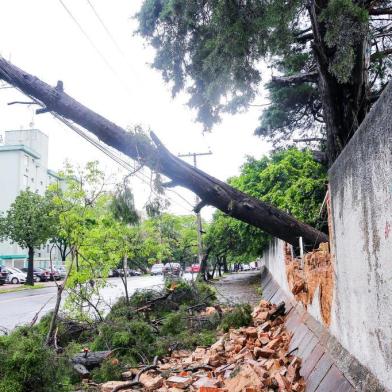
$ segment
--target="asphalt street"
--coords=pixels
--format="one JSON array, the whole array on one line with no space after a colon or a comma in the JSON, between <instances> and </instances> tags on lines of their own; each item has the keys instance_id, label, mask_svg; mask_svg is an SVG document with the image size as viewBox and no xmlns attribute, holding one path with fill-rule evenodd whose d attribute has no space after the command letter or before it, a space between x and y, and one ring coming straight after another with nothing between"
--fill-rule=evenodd
<instances>
[{"instance_id":1,"label":"asphalt street","mask_svg":"<svg viewBox=\"0 0 392 392\"><path fill-rule=\"evenodd\" d=\"M10 293L0 293L0 331L5 328L7 330L11 330L17 326L29 323L40 310L39 318L54 308L56 297L56 287L47 287L47 288L28 290ZM106 306L115 303L117 299L124 295L124 288L120 278L110 278L107 285L100 293L105 302ZM142 276L140 277L132 277L128 278L128 290L130 294L139 289L162 285L163 283L163 276ZM185 278L191 279L191 274L185 274Z\"/></svg>"}]
</instances>

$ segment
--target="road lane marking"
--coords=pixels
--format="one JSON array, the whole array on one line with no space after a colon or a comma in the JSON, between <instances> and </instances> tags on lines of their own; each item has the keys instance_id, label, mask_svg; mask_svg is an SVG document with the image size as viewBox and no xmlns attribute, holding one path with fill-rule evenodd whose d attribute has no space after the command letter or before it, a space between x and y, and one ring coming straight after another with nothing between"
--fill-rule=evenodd
<instances>
[{"instance_id":1,"label":"road lane marking","mask_svg":"<svg viewBox=\"0 0 392 392\"><path fill-rule=\"evenodd\" d=\"M11 302L15 301L22 300L30 298L35 298L45 296L49 296L54 294L52 293L47 293L45 294L31 295L23 297L19 297L6 300L2 301L0 299L0 304Z\"/></svg>"}]
</instances>

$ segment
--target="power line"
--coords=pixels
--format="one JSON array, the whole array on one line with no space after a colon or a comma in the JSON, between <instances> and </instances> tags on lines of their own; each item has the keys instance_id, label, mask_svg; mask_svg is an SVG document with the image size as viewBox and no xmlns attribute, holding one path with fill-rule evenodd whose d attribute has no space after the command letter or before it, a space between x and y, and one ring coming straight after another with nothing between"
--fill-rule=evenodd
<instances>
[{"instance_id":1,"label":"power line","mask_svg":"<svg viewBox=\"0 0 392 392\"><path fill-rule=\"evenodd\" d=\"M105 56L103 54L95 44L88 34L81 25L64 3L62 0L59 0L60 3L65 10L69 16L77 26L81 32L87 40L107 66L113 73L117 75L116 71L107 60Z\"/></svg>"},{"instance_id":2,"label":"power line","mask_svg":"<svg viewBox=\"0 0 392 392\"><path fill-rule=\"evenodd\" d=\"M100 50L93 40L86 31L62 0L59 0L60 3L70 17L83 35L85 37L101 59L113 74L119 81L122 87L133 97L132 91L128 85L121 77L115 69L106 58L104 54Z\"/></svg>"},{"instance_id":3,"label":"power line","mask_svg":"<svg viewBox=\"0 0 392 392\"><path fill-rule=\"evenodd\" d=\"M54 112L51 112L52 115L67 126L73 130L83 138L97 148L106 155L113 160L118 164L128 171L134 172L136 168L132 168L129 163L124 160L111 151L108 147L101 144L97 141L92 138L74 124L68 120ZM151 188L148 177L143 173L134 173L135 177ZM174 193L193 208L192 204L175 191ZM186 210L189 210L189 207L185 207L179 203L174 201L175 204ZM160 196L153 190L152 191L156 196ZM169 200L173 202L172 198L168 197Z\"/></svg>"},{"instance_id":4,"label":"power line","mask_svg":"<svg viewBox=\"0 0 392 392\"><path fill-rule=\"evenodd\" d=\"M126 59L125 53L124 53L114 37L111 33L110 31L97 11L93 5L90 0L86 0L93 12L105 31L112 42L120 54Z\"/></svg>"},{"instance_id":5,"label":"power line","mask_svg":"<svg viewBox=\"0 0 392 392\"><path fill-rule=\"evenodd\" d=\"M110 150L108 146L100 144L100 142L94 139L87 134L80 128L75 125L75 124L64 117L53 111L49 111L55 118L74 131L80 136L102 152L126 170L131 172L135 172L135 167L132 167L130 164ZM143 173L135 173L134 175L142 182L150 187L151 191L158 197L159 197L158 193L151 188L150 179ZM192 209L192 210L182 205L178 201L174 201L175 204L188 211L193 211L193 205L181 195L177 192L173 190L169 189L167 190L180 198L188 204ZM26 93L19 88L15 86L15 89L19 91L22 94L29 97L34 102L42 107L46 106L39 100ZM167 196L168 200L172 202L174 200ZM141 177L142 176L148 179L147 180Z\"/></svg>"}]
</instances>

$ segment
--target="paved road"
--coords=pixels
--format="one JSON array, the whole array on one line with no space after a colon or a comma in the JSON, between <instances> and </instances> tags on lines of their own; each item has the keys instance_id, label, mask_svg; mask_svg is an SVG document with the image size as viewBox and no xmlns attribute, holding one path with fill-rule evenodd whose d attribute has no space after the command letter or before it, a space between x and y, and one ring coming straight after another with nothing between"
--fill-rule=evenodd
<instances>
[{"instance_id":1,"label":"paved road","mask_svg":"<svg viewBox=\"0 0 392 392\"><path fill-rule=\"evenodd\" d=\"M40 314L41 316L54 308L56 296L56 287L50 287L39 289L27 290L11 293L4 293L0 294L0 328L12 329L16 326L31 322L36 313L44 306ZM108 286L102 290L102 296L107 304L113 304L120 297L124 295L123 286L120 278L112 278L108 280ZM138 289L151 287L164 284L162 276L143 276L141 277L130 277L128 280L129 292L130 294ZM190 276L185 276L185 278L190 278Z\"/></svg>"}]
</instances>

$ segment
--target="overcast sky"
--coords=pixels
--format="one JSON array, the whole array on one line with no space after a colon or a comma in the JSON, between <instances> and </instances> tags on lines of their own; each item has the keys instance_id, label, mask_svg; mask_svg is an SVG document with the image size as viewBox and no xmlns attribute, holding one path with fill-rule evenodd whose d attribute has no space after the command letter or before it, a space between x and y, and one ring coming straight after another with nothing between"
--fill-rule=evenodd
<instances>
[{"instance_id":1,"label":"overcast sky","mask_svg":"<svg viewBox=\"0 0 392 392\"><path fill-rule=\"evenodd\" d=\"M0 54L21 68L55 86L58 79L63 81L66 92L92 109L123 127L139 124L154 131L173 153L204 152L211 149L213 155L199 158L199 168L222 180L236 174L246 155L260 157L269 151L269 145L252 134L258 123L261 108L251 108L248 112L234 116L225 116L223 122L214 127L212 133L203 135L201 125L194 122L195 114L186 107L186 94L172 99L169 86L164 83L160 74L149 66L153 58L153 50L134 34L137 24L133 17L142 4L142 0L90 0L108 28L120 50L113 43L94 14L87 0L61 0L87 33L101 55L97 51L83 34L62 5L60 0L1 0L0 29ZM0 130L28 128L32 126L41 130L49 136L49 165L52 170L60 170L66 159L76 165L82 165L91 160L99 160L107 173L118 173L119 166L49 114L34 116L34 108L20 105L7 106L7 102L22 98L19 93L4 88L0 93ZM149 187L138 179L133 179L132 183L138 208L142 207L149 195ZM188 213L191 207L176 196L169 193L173 203L171 210L176 213ZM177 189L193 205L194 196L189 192ZM202 212L207 219L211 213L211 209ZM261 96L257 103L264 102Z\"/></svg>"}]
</instances>

